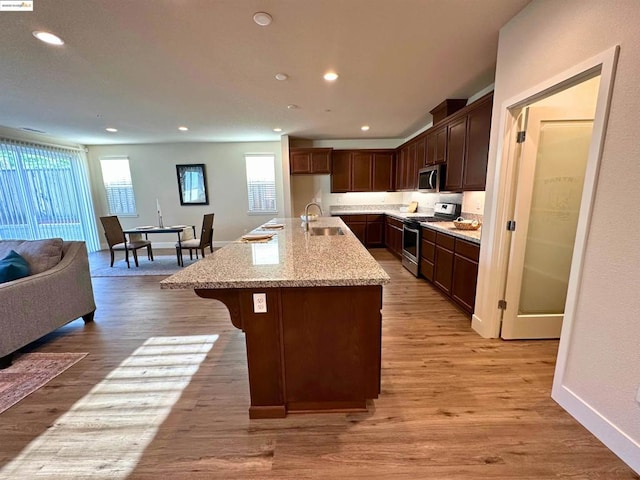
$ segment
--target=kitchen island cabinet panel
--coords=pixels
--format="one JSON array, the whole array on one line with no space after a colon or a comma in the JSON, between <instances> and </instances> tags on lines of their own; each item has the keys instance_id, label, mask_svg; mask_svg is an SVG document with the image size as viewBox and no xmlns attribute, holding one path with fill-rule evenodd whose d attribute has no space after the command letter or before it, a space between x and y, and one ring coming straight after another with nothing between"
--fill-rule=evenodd
<instances>
[{"instance_id":1,"label":"kitchen island cabinet panel","mask_svg":"<svg viewBox=\"0 0 640 480\"><path fill-rule=\"evenodd\" d=\"M282 290L284 363L287 380L286 385L286 395L289 411L304 410L317 410L320 403L325 407L366 409L366 398L377 398L380 391L381 319L380 311L382 307L381 287L355 287L295 288ZM353 345L361 345L357 350Z\"/></svg>"}]
</instances>

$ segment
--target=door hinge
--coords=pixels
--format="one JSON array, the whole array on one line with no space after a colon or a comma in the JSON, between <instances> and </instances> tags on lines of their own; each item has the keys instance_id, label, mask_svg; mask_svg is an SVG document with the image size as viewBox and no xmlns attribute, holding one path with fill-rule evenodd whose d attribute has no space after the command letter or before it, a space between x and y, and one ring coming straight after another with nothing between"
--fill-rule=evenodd
<instances>
[{"instance_id":1,"label":"door hinge","mask_svg":"<svg viewBox=\"0 0 640 480\"><path fill-rule=\"evenodd\" d=\"M509 220L508 222L507 220L506 229L508 231L515 231L516 229L516 221L514 220Z\"/></svg>"},{"instance_id":2,"label":"door hinge","mask_svg":"<svg viewBox=\"0 0 640 480\"><path fill-rule=\"evenodd\" d=\"M507 304L506 300L502 299L498 301L498 309L502 310L506 310L507 306Z\"/></svg>"},{"instance_id":3,"label":"door hinge","mask_svg":"<svg viewBox=\"0 0 640 480\"><path fill-rule=\"evenodd\" d=\"M526 131L520 131L518 132L517 133L516 142L519 144L524 142L526 138Z\"/></svg>"}]
</instances>

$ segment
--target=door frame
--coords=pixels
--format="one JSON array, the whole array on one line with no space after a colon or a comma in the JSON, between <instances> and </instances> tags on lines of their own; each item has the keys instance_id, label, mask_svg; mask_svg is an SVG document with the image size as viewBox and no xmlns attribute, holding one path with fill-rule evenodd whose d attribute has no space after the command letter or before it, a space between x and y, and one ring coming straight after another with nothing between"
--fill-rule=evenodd
<instances>
[{"instance_id":1,"label":"door frame","mask_svg":"<svg viewBox=\"0 0 640 480\"><path fill-rule=\"evenodd\" d=\"M576 303L579 295L579 286L600 161L603 149L619 46L615 46L574 66L553 77L502 102L500 106L494 105L494 120L499 120L493 127L499 130L493 184L495 188L487 194L485 210L493 209L492 219L483 226L480 260L480 267L476 310L472 317L472 328L484 338L499 338L502 312L497 306L503 295L510 248L510 235L505 226L511 215L510 203L514 192L514 176L517 171L517 162L513 159L517 150L515 141L518 114L526 106L599 74L600 78L592 136L574 248L566 305L557 366L564 368L568 338L571 332ZM478 316L477 312L482 312L482 318Z\"/></svg>"}]
</instances>

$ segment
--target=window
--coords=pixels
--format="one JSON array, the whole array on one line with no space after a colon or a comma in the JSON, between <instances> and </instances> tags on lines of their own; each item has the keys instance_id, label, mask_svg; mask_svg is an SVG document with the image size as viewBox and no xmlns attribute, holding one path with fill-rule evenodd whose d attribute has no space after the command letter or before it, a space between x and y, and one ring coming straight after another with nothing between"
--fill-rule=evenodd
<instances>
[{"instance_id":1,"label":"window","mask_svg":"<svg viewBox=\"0 0 640 480\"><path fill-rule=\"evenodd\" d=\"M249 213L277 213L276 196L275 171L275 156L271 154L249 154L245 156L247 180Z\"/></svg>"},{"instance_id":2,"label":"window","mask_svg":"<svg viewBox=\"0 0 640 480\"><path fill-rule=\"evenodd\" d=\"M65 240L78 240L85 241L89 251L99 250L99 243L90 193L85 153L81 150L64 147L53 147L6 139L0 139L0 239L23 239L28 240L59 237Z\"/></svg>"},{"instance_id":3,"label":"window","mask_svg":"<svg viewBox=\"0 0 640 480\"><path fill-rule=\"evenodd\" d=\"M132 216L137 214L128 157L105 157L100 159L102 173L106 194L109 213L112 215Z\"/></svg>"}]
</instances>

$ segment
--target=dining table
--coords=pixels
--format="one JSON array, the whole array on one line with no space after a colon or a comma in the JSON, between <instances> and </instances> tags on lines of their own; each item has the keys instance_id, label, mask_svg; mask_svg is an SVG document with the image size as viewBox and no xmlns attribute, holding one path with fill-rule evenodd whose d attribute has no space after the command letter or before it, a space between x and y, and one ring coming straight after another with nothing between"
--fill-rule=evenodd
<instances>
[{"instance_id":1,"label":"dining table","mask_svg":"<svg viewBox=\"0 0 640 480\"><path fill-rule=\"evenodd\" d=\"M129 229L123 230L123 233L129 235L140 234L144 234L146 240L148 240L148 234L160 234L177 233L177 242L178 246L176 250L177 262L178 266L184 266L180 253L182 244L182 238L181 233L188 228L192 228L193 232L193 238L195 238L196 229L195 225L175 225L167 227L161 226L140 226Z\"/></svg>"}]
</instances>

